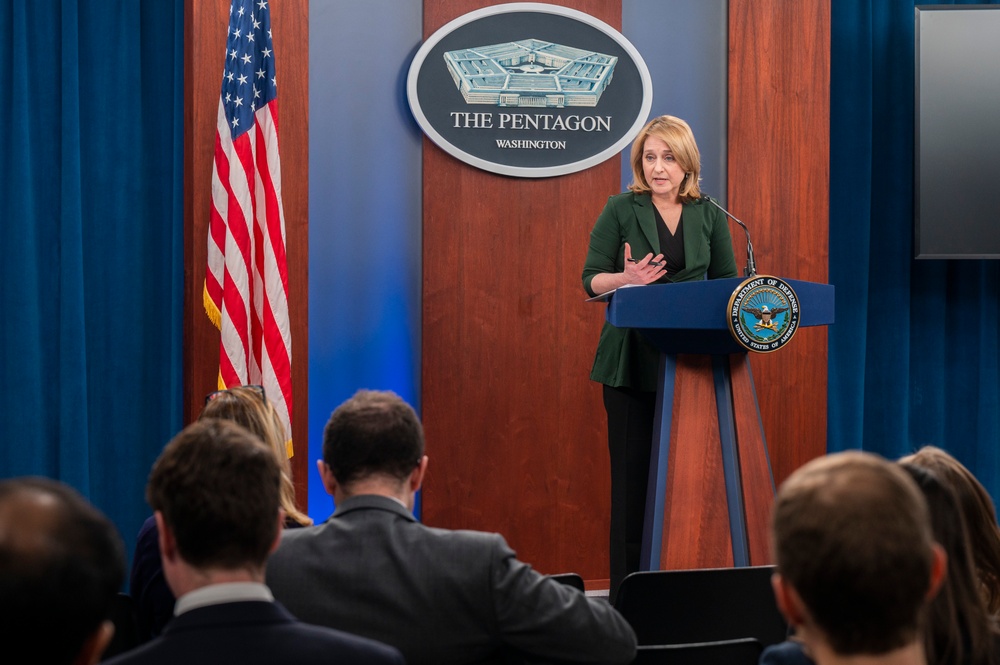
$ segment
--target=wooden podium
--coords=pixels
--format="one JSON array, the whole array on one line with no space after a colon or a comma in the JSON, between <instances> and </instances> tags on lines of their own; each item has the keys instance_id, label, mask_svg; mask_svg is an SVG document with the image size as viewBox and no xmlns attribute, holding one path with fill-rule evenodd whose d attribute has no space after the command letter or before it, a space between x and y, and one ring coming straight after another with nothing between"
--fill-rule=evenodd
<instances>
[{"instance_id":1,"label":"wooden podium","mask_svg":"<svg viewBox=\"0 0 1000 665\"><path fill-rule=\"evenodd\" d=\"M769 516L775 488L747 352L730 334L727 317L730 299L744 277L618 289L611 297L606 314L609 324L638 330L661 352L655 421L640 567L644 570L745 566L770 564L768 540ZM834 322L834 289L833 285L782 279L795 290L799 303L799 327L827 325Z\"/></svg>"}]
</instances>

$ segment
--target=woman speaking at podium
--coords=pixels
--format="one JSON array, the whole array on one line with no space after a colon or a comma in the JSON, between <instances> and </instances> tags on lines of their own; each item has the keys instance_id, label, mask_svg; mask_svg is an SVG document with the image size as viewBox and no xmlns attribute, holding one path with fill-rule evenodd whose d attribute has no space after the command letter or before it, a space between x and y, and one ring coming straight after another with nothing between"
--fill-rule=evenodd
<instances>
[{"instance_id":1,"label":"woman speaking at podium","mask_svg":"<svg viewBox=\"0 0 1000 665\"><path fill-rule=\"evenodd\" d=\"M688 123L678 118L664 115L647 122L633 143L631 153L633 180L626 193L611 196L592 229L583 275L583 286L592 297L624 286L736 277L737 271L727 219L719 209L700 198L700 154ZM603 400L607 414L611 477L610 577L612 597L624 576L639 569L640 553L655 409L659 354L636 330L617 328L604 322L590 378L603 384Z\"/></svg>"}]
</instances>

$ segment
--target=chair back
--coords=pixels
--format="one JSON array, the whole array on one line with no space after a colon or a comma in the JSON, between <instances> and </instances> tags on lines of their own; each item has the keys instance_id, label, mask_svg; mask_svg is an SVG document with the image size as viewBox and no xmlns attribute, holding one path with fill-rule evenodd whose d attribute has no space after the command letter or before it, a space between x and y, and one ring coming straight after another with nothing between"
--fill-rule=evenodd
<instances>
[{"instance_id":1,"label":"chair back","mask_svg":"<svg viewBox=\"0 0 1000 665\"><path fill-rule=\"evenodd\" d=\"M777 607L770 582L775 566L637 572L627 576L619 586L614 605L630 623L635 631L640 645L670 645L754 638L764 647L783 641L788 634L788 626Z\"/></svg>"},{"instance_id":2,"label":"chair back","mask_svg":"<svg viewBox=\"0 0 1000 665\"><path fill-rule=\"evenodd\" d=\"M584 581L580 575L576 573L564 573L560 574L549 575L550 578L563 584L577 589L581 591L585 591Z\"/></svg>"},{"instance_id":3,"label":"chair back","mask_svg":"<svg viewBox=\"0 0 1000 665\"><path fill-rule=\"evenodd\" d=\"M751 638L742 639L685 644L639 646L633 665L757 665L763 647L758 640Z\"/></svg>"}]
</instances>

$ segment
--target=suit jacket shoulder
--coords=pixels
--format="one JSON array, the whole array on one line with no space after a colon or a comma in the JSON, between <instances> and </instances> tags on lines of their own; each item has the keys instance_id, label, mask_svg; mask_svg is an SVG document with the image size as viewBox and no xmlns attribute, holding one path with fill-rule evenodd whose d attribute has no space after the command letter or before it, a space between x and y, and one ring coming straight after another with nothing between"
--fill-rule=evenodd
<instances>
[{"instance_id":1,"label":"suit jacket shoulder","mask_svg":"<svg viewBox=\"0 0 1000 665\"><path fill-rule=\"evenodd\" d=\"M330 663L355 663L367 665L403 665L405 661L397 650L381 643L330 629L305 624L297 620L277 603L246 601L207 606L191 610L176 617L168 624L161 636L132 651L106 662L116 665L164 665L182 663L186 665L206 665L224 662L235 662L249 665L277 663L292 665L318 665Z\"/></svg>"},{"instance_id":2,"label":"suit jacket shoulder","mask_svg":"<svg viewBox=\"0 0 1000 665\"><path fill-rule=\"evenodd\" d=\"M628 663L634 655L636 637L624 619L604 601L587 598L584 594L542 576L518 559L500 534L439 529L420 524L404 507L386 497L352 497L323 525L287 533L268 564L267 581L277 599L302 620L369 637L398 647L410 665L443 665L486 661L510 649L542 657L583 662Z\"/></svg>"}]
</instances>

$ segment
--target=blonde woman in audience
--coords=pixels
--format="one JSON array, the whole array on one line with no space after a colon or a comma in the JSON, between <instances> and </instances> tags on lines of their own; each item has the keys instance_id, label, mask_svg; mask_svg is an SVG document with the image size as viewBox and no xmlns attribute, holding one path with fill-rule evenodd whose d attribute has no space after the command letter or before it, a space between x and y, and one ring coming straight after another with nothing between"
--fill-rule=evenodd
<instances>
[{"instance_id":1,"label":"blonde woman in audience","mask_svg":"<svg viewBox=\"0 0 1000 665\"><path fill-rule=\"evenodd\" d=\"M290 528L313 525L313 520L296 506L285 429L272 403L267 399L261 386L242 386L214 392L206 398L206 404L199 418L219 418L236 422L261 438L275 454L282 471L281 506L286 512L286 528Z\"/></svg>"},{"instance_id":2,"label":"blonde woman in audience","mask_svg":"<svg viewBox=\"0 0 1000 665\"><path fill-rule=\"evenodd\" d=\"M955 492L967 526L975 566L988 611L995 617L1000 616L1000 529L992 499L984 487L969 470L950 454L935 446L926 446L899 461L930 469Z\"/></svg>"}]
</instances>

